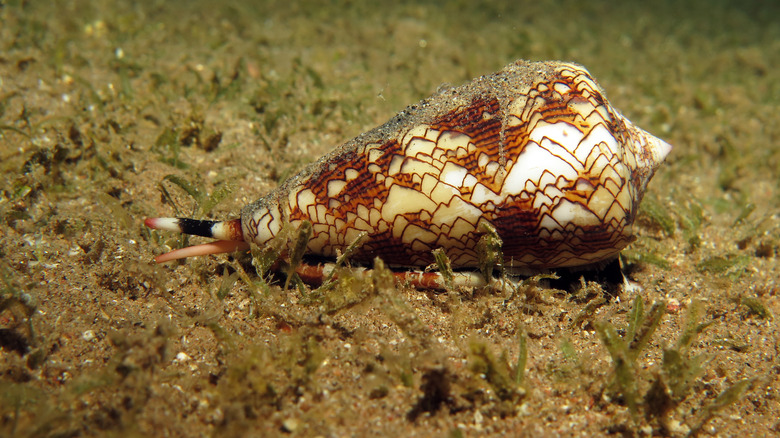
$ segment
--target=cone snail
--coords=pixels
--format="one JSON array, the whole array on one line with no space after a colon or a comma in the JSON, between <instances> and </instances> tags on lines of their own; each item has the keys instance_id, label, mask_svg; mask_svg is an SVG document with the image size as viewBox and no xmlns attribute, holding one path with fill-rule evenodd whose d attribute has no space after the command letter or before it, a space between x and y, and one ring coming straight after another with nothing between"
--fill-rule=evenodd
<instances>
[{"instance_id":1,"label":"cone snail","mask_svg":"<svg viewBox=\"0 0 780 438\"><path fill-rule=\"evenodd\" d=\"M390 266L422 268L434 262L432 251L441 247L455 268L470 268L478 266L477 242L487 224L500 236L505 263L509 266L536 269L583 266L614 258L632 239L632 225L649 180L671 150L670 145L632 124L607 102L603 91L586 69L573 63L516 61L499 72L474 79L463 86L442 89L432 96L400 112L388 122L345 143L242 210L240 218L223 221L206 221L176 218L151 218L145 220L147 227L215 238L215 242L175 250L157 257L157 263L192 256L249 249L249 242L262 246L271 240L287 223L294 227L309 220L313 230L306 251L321 256L334 258L360 235L366 236L350 260L365 264L378 257Z\"/></svg>"}]
</instances>

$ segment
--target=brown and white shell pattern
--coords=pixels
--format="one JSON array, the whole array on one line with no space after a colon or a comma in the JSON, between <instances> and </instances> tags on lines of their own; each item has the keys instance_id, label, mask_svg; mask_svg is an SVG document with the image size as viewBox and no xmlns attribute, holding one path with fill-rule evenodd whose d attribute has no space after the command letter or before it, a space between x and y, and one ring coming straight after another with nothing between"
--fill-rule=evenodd
<instances>
[{"instance_id":1,"label":"brown and white shell pattern","mask_svg":"<svg viewBox=\"0 0 780 438\"><path fill-rule=\"evenodd\" d=\"M261 199L245 207L241 213L240 230L224 231L229 222L215 223L213 237L244 240L263 246L288 223L295 227L306 221L312 222L313 234L307 249L314 254L334 258L364 232L368 234L351 260L368 263L376 256L393 266L427 266L434 261L431 251L442 247L454 267L478 266L477 243L481 235L481 223L492 225L502 240L506 266L548 268L586 265L612 258L632 240L632 224L649 181L672 147L632 124L608 103L603 92L585 68L572 63L518 61L491 75L480 77L463 86L441 90L431 97L405 109L387 123L361 135L332 151ZM146 223L154 228L178 229L174 226Z\"/></svg>"},{"instance_id":2,"label":"brown and white shell pattern","mask_svg":"<svg viewBox=\"0 0 780 438\"><path fill-rule=\"evenodd\" d=\"M287 221L294 226L307 219L314 227L308 248L312 253L334 257L363 232L369 235L353 259L366 262L378 256L390 265L425 266L433 262L431 251L442 247L455 267L477 266L476 244L480 236L480 221L493 225L503 241L504 259L511 265L549 268L588 264L613 257L632 240L631 226L650 178L670 150L669 145L632 124L607 102L601 89L584 67L562 62L517 62L494 74L481 77L461 87L447 89L401 112L387 123L344 144L265 197L243 209L241 219L245 238L261 245L273 237Z\"/></svg>"}]
</instances>

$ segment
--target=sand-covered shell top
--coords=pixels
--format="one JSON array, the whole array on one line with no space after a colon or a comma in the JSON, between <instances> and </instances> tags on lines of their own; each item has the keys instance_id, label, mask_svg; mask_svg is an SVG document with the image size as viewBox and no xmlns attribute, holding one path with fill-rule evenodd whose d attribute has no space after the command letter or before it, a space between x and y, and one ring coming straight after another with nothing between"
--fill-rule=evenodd
<instances>
[{"instance_id":1,"label":"sand-covered shell top","mask_svg":"<svg viewBox=\"0 0 780 438\"><path fill-rule=\"evenodd\" d=\"M672 147L632 124L607 102L603 92L585 68L572 63L519 61L492 75L480 77L463 86L441 90L431 97L405 109L387 123L361 135L337 148L261 199L245 207L240 215L244 239L263 245L288 222L295 226L308 219L314 227L308 250L322 256L335 256L364 232L369 234L352 260L369 261L377 256L393 266L424 266L433 262L431 251L442 247L455 267L477 266L476 244L481 234L480 222L491 223L503 241L504 260L508 266L547 268L586 265L613 257L633 239L631 227L647 184Z\"/></svg>"}]
</instances>

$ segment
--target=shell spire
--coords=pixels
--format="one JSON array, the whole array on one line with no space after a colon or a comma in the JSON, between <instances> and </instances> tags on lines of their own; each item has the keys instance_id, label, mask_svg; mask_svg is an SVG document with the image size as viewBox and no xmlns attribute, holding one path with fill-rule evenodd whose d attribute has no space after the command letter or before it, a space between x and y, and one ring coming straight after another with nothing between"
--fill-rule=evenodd
<instances>
[{"instance_id":1,"label":"shell spire","mask_svg":"<svg viewBox=\"0 0 780 438\"><path fill-rule=\"evenodd\" d=\"M307 249L318 256L335 257L364 232L367 236L351 259L367 263L377 256L394 266L426 266L434 261L430 251L442 247L455 268L478 266L477 243L486 224L494 228L503 241L505 264L522 268L549 268L587 265L612 258L632 240L631 226L649 181L672 147L632 124L608 103L601 88L583 67L571 63L518 61L491 75L480 77L463 86L445 89L398 114L387 123L361 135L335 149L241 212L241 237L262 246L277 234L286 222L294 226L311 221L313 233ZM146 223L155 229L161 223Z\"/></svg>"}]
</instances>

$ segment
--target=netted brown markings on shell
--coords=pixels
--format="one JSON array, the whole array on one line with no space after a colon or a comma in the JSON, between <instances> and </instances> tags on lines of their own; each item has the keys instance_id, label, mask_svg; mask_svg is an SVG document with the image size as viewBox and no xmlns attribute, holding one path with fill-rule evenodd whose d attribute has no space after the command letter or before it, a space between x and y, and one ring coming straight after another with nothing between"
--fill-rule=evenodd
<instances>
[{"instance_id":1,"label":"netted brown markings on shell","mask_svg":"<svg viewBox=\"0 0 780 438\"><path fill-rule=\"evenodd\" d=\"M572 260L599 251L618 250L628 243L629 239L624 233L624 227L632 222L637 200L631 206L621 206L625 214L621 219L614 218L606 223L591 225L558 224L561 229L557 236L555 231L546 235L541 227L541 212L539 208L528 207L552 184L564 193L557 201L553 198L548 210L552 212L564 200L581 205L590 211L589 202L599 186L605 186L612 178L603 178L604 171L618 174L613 167L619 164L622 155L620 150L608 158L609 164L596 176L590 171L599 159L593 159L590 167L586 167L587 162L577 162L584 170L578 171L578 177L571 181L562 176L556 177L555 182L534 193L523 191L520 195L508 197L492 222L501 236L514 236L504 239L504 254L508 261L514 257L530 265L551 266L570 264ZM538 109L539 119L520 117L522 123L507 128L508 156L518 157L528 142L530 133L540 121L552 124L559 122L569 123L583 134L583 140L601 123L616 137L619 147L625 139L622 119L615 116L592 81L580 72L577 76L562 78L548 84L539 84L529 93L526 108L538 98L542 100L544 106ZM587 104L593 106L593 111L584 116L571 108L572 104ZM583 193L575 188L580 180L585 180L590 187L589 193ZM569 88L565 98L556 91L557 83ZM636 200L634 184L629 184L630 199ZM565 161L577 158L558 156L548 149L548 153ZM611 181L619 189L629 181ZM594 124L587 122L594 114L598 115L598 122ZM607 112L608 119L597 113L599 107ZM525 196L529 197L528 202L518 202ZM609 190L615 198L619 192ZM591 257L585 257L581 260L587 261Z\"/></svg>"},{"instance_id":2,"label":"netted brown markings on shell","mask_svg":"<svg viewBox=\"0 0 780 438\"><path fill-rule=\"evenodd\" d=\"M432 150L441 153L439 157L423 154L408 156L406 150L415 141L430 141L423 136L413 136L402 144L392 139L383 145L369 145L340 157L340 162L331 162L301 188L312 192L316 201L304 211L292 204L289 220L293 222L316 217L313 240L320 236L324 244L319 251L324 254L334 254L332 243L347 245L348 229L369 231L370 239L354 258L365 262L378 254L390 264L423 265L433 262L430 252L440 242L451 248L447 254L461 266L476 263L476 253L472 250L478 238L477 224L463 218L452 218L453 223L437 226L429 222L432 211L405 212L387 220L380 217L392 187L397 186L421 191L421 179L426 176L414 172L386 174L395 159L402 159L402 168L413 159L429 163L437 168L431 176L438 178L447 162L462 168L477 181L497 195L502 191L503 179L527 144L530 131L540 121L552 124L563 120L587 134L590 124L568 105L581 99L594 107L604 106L604 102L592 87L586 86L585 97L574 81L561 78L552 83L539 84L528 93L526 104L521 114L501 115L498 101L475 99L469 107L456 109L434 121L428 128L439 132ZM565 264L562 258L573 257L598 249L613 248L620 235L621 223L613 224L605 230L603 225L580 227L579 234L588 234L587 243L578 237L567 239L562 233L578 234L578 230L566 229L556 237L539 235L540 212L532 206L539 193L522 192L499 201L498 207L492 200L477 206L483 213L480 218L492 222L502 236L507 236L504 250L507 257L522 257L530 265ZM444 134L459 134L468 137L472 151L444 148L437 148ZM469 203L474 186L460 185L449 187L458 191L448 199L435 199L436 206L447 205L456 200ZM434 242L411 238L411 244L402 242L408 227L431 231L438 234ZM570 192L564 198L587 207L587 199L579 199L572 188L577 181L563 181L559 176L554 185ZM483 152L488 158L488 164L496 164L502 157L507 157L509 167L501 170L496 166L490 171L478 163ZM502 117L518 117L522 122L506 128L503 151L500 140ZM571 89L565 99L555 90L557 82ZM599 184L599 178L586 173L579 175L595 187ZM466 221L459 229L469 230L464 233L452 233L456 220ZM371 161L367 152L372 148L382 151ZM386 184L385 178L392 178L392 183ZM615 123L602 118L601 123ZM615 126L609 126L610 131L615 132ZM582 248L576 248L579 240Z\"/></svg>"},{"instance_id":3,"label":"netted brown markings on shell","mask_svg":"<svg viewBox=\"0 0 780 438\"><path fill-rule=\"evenodd\" d=\"M300 209L298 205L291 205L290 222L317 217L319 223L315 223L313 240L324 233L330 233L329 242L337 241L339 245L349 244L347 228L369 231L370 238L353 258L360 261L368 261L378 254L389 264L406 265L426 265L433 261L430 251L436 247L413 238L410 245L402 240L409 227L417 227L417 233L434 228L438 238L449 238L457 241L456 246L471 259L476 260L476 254L472 249L478 236L473 232L463 236L450 235L446 224L439 228L429 222L433 211L404 212L386 220L381 216L394 186L412 189L422 193L422 179L427 175L438 179L445 165L451 162L467 169L467 173L474 175L487 174L478 169L475 153L467 153L457 156L457 150L438 147L444 134L464 134L476 148L494 156L498 156L498 137L500 130L500 119L486 118L482 114L496 114L499 108L497 99L486 102L477 99L467 108L460 108L444 116L426 129L422 135L411 135L402 145L393 139L380 146L374 145L363 146L323 168L300 189L313 191L316 205L329 205L324 218ZM428 142L427 134L440 130L432 147L437 156L419 153L407 157L407 150L414 141ZM433 173L421 175L413 171L404 172L413 162L430 164L435 169ZM335 182L345 184L338 194L329 193L328 187ZM459 191L461 199L470 194L470 188L462 186L448 186ZM331 255L334 251L331 244L326 243L319 252ZM393 161L402 160L397 172L392 172ZM455 258L462 256L451 250L450 256ZM372 155L368 152L373 148L379 152ZM347 172L352 172L355 177L349 178ZM307 211L318 207L309 205ZM393 183L384 183L389 178Z\"/></svg>"},{"instance_id":4,"label":"netted brown markings on shell","mask_svg":"<svg viewBox=\"0 0 780 438\"><path fill-rule=\"evenodd\" d=\"M334 255L333 242L337 242L342 248L352 242L347 237L346 228L370 231L370 241L360 249L353 259L363 261L370 261L372 253L382 254L388 263L394 263L392 254L406 257L403 244L393 240L388 231L376 232L377 224L371 225L371 212L386 202L390 190L387 186L378 182L376 170L369 169L373 165L387 170L393 157L399 154L401 149L397 141L393 139L381 145L372 145L364 146L339 157L341 161L328 163L328 168L323 168L313 177L297 189L299 193L304 190L309 190L314 194L315 204L307 206L307 210L316 209L316 205L328 205L324 217L319 217L311 212L301 210L297 202L290 206L289 221L293 222L318 218L314 225L312 242L327 235L326 244L317 252L324 255ZM329 196L328 191L329 185L334 181L342 181L346 184L338 195ZM368 148L375 148L378 152L374 161L369 161L367 153ZM347 178L347 172L354 173L354 178Z\"/></svg>"},{"instance_id":5,"label":"netted brown markings on shell","mask_svg":"<svg viewBox=\"0 0 780 438\"><path fill-rule=\"evenodd\" d=\"M529 141L529 133L540 120L552 124L561 121L571 124L587 135L590 126L581 115L569 107L570 102L581 100L595 107L604 107L604 102L594 88L587 86L586 91L578 90L577 83L562 78L553 83L541 84L529 92L523 113L503 116L525 118L519 125L506 127L504 149L500 148L501 115L498 100L476 100L468 107L455 110L431 123L430 128L440 132L439 139L446 133L456 133L468 136L476 152L457 155L450 148L438 163L442 166L449 162L466 169L466 173L497 195L502 192L503 180ZM492 222L501 235L506 237L504 251L507 258L522 257L526 263L534 265L565 264L565 258L578 256L596 250L613 248L617 242L622 247L622 222L581 228L577 230L565 228L557 237L540 235L540 210L533 207L535 197L541 194L524 191L516 195L510 195L496 205L492 200L477 206L483 213L480 218ZM378 254L391 263L407 264L411 261L419 265L433 262L429 252L434 247L422 241L423 251L413 251L396 236L405 234L387 230L375 233L363 253L366 259ZM477 257L472 249L478 238L476 223L460 218L468 223L470 231L461 235L452 234L445 223L437 232L452 246L448 255L462 265L473 264ZM354 188L348 183L342 194L351 198L349 202L340 204L345 212L355 211L355 206L367 201L382 204L387 200L388 188L382 185L367 198L360 196L359 185L354 184ZM573 190L578 180L568 181L559 176L554 185L567 192L563 198L587 207L588 200ZM387 170L393 157L404 155L403 149L412 141L402 145L394 143L392 148L385 148L384 162L377 162L380 169ZM327 202L326 190L321 190L333 176L331 172L324 172L308 186L319 187L318 202ZM483 152L489 159L488 164L498 162L502 152L508 159L507 167L502 171L496 167L491 172L477 162ZM425 212L403 213L408 226L431 227L422 217ZM394 175L395 184L419 190L419 181L414 181L415 174ZM473 186L460 185L457 189L459 199L470 203ZM590 175L587 171L578 175L593 187L599 186L600 175ZM555 90L556 83L571 89L565 99ZM609 124L608 129L616 133L615 119L607 120L601 118L600 123ZM340 211L331 211L337 218L346 216ZM586 242L574 234L589 235ZM367 177L363 180L369 183L371 178ZM565 232L574 236L566 238ZM354 226L350 221L345 226Z\"/></svg>"},{"instance_id":6,"label":"netted brown markings on shell","mask_svg":"<svg viewBox=\"0 0 780 438\"><path fill-rule=\"evenodd\" d=\"M389 264L430 264L430 244L412 238L412 245L404 244L403 237L409 227L430 228L431 211L410 211L388 217L382 213L394 186L414 189L420 193L424 174L402 171L407 167L413 166L415 162L433 165L431 176L438 179L446 162L456 163L478 176L475 154L464 154L462 161L452 154L453 150L438 150L435 145L432 151L443 155L437 160L430 154L418 153L410 157L407 150L415 141L428 142L427 136L434 131L426 129L421 136L411 136L403 146L393 139L381 146L370 145L340 158L339 162L331 162L304 186L314 194L315 204L307 206L307 212L302 211L298 205L292 205L289 220L294 221L317 217L320 223L315 223L315 241L320 235L325 241L327 236L341 245L346 244L347 229L359 229L369 231L372 236L355 258L364 261L376 255L382 256ZM444 132L467 133L478 149L482 146L495 156L498 151L490 151L490 145L496 146L501 122L486 120L481 115L486 111L496 113L499 104L495 100L487 105L477 101L468 108L453 112L443 117L439 123L431 125L430 129L441 131L433 142L438 145ZM473 246L475 236L466 237L465 241L458 239L463 247ZM331 254L334 248L327 242L320 251L325 254ZM318 216L314 210L319 205L327 205L329 209ZM468 187L451 187L460 190L461 196L468 196ZM447 235L448 229L438 229L439 239ZM378 148L371 161L368 150L374 147ZM395 160L401 160L400 165L396 163L397 171L390 174ZM333 184L342 185L341 190L329 190ZM415 251L414 246L422 250Z\"/></svg>"},{"instance_id":7,"label":"netted brown markings on shell","mask_svg":"<svg viewBox=\"0 0 780 438\"><path fill-rule=\"evenodd\" d=\"M504 150L500 148L501 117L498 102L475 99L469 107L456 109L434 121L425 132L438 131L437 142L446 134L462 134L470 139L474 152L459 155L451 149L443 148L439 157L405 156L413 141L428 141L425 136L413 136L402 144L392 141L380 147L381 153L372 163L365 152L373 146L360 148L344 157L338 163L332 162L305 186L315 194L316 203L308 207L308 217L319 219L314 232L330 238L319 252L333 254L332 242L342 245L347 244L345 230L356 227L357 216L355 212L360 204L381 214L392 186L406 187L421 192L421 175L412 172L388 174L394 159L402 158L404 166L409 160L425 158L438 169L431 175L438 178L446 162L458 165L496 195L501 193L504 180L529 141L529 134L539 122L554 124L560 121L568 123L587 135L593 127L570 104L585 103L597 108L607 111L608 120L600 116L598 123L606 125L610 132L620 132L615 119L596 90L587 82L577 82L573 79L560 78L552 83L540 84L530 91L520 114L507 114L503 117L516 117L521 123L506 127ZM490 201L477 205L471 202L473 186L455 185L457 192L448 198L434 200L438 207L462 201L480 209L481 213L477 220L485 219L493 223L505 240L505 257L515 257L530 265L561 265L583 254L623 247L627 242L622 231L624 221L613 220L614 223L575 227L571 224L554 231L540 229L542 212L533 206L536 196L542 196L549 186L509 195L495 203ZM365 261L378 254L389 263L423 265L433 261L429 251L440 244L449 248L448 255L460 266L475 264L477 256L472 249L478 238L476 221L453 217L451 223L443 222L438 226L430 222L431 210L405 213L360 224L359 228L370 232L370 239L356 259ZM588 208L589 198L578 194L575 187L581 177L593 188L600 185L600 175L593 175L586 171L570 182L560 175L552 185L565 192L559 199L552 198L547 207L551 211L565 199ZM411 239L411 243L402 241L409 227L432 230L438 235L434 243ZM489 171L477 161L483 152L489 159L488 164L495 164L502 156L507 158L507 168ZM307 215L293 205L290 220L306 219ZM339 193L329 193L330 184L343 181L344 186ZM565 99L555 90L557 83L570 89ZM347 181L346 173L350 170L363 177ZM451 232L460 220L461 229L467 232ZM392 178L392 184L384 184L386 178ZM563 161L574 158L557 156ZM538 187L541 179L533 182ZM606 170L615 171L610 165ZM615 184L622 187L624 181Z\"/></svg>"},{"instance_id":8,"label":"netted brown markings on shell","mask_svg":"<svg viewBox=\"0 0 780 438\"><path fill-rule=\"evenodd\" d=\"M576 65L555 62L531 63L519 61L498 73L476 79L472 83L437 94L404 111L386 123L346 143L254 203L247 205L242 211L243 239L263 246L289 222L294 228L305 220L312 221L314 234L307 247L314 254L333 257L364 231L369 236L353 260L368 262L378 254L390 265L426 265L432 261L431 249L444 247L454 267L476 267L475 247L481 222L490 222L503 238L505 260L520 266L550 267L584 265L614 256L630 240L630 226L646 184L672 147L636 127L611 108L586 70ZM235 234L226 232L224 224L209 225L198 233L219 239L214 245L200 245L173 251L155 259L160 262L196 255L213 254L239 249ZM176 218L150 218L144 222L151 228L190 233Z\"/></svg>"}]
</instances>

